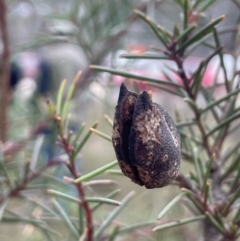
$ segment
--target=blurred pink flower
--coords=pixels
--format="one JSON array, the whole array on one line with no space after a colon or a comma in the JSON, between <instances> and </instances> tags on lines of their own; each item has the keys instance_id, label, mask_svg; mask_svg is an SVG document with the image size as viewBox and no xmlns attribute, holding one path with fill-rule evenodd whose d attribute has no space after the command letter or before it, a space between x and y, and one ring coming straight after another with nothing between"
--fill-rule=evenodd
<instances>
[{"instance_id":1,"label":"blurred pink flower","mask_svg":"<svg viewBox=\"0 0 240 241\"><path fill-rule=\"evenodd\" d=\"M176 83L183 85L181 78L175 73L168 68L169 67L172 69L177 70L177 66L173 61L165 60L158 61L154 60L138 60L134 63L129 71L131 73L152 78L161 80L168 81L165 75L165 73ZM202 82L202 87L209 87L213 85L216 77L217 72L216 74L217 68L215 67L219 64L219 60L215 58L208 65L203 75ZM195 71L196 71L200 64L202 60L201 58L191 56L185 59L184 64L184 68L189 78ZM115 75L113 78L113 84L119 85L127 79L127 78L121 76ZM140 90L144 90L147 88L149 88L147 82L141 81L137 81ZM218 82L222 80L221 76L218 77ZM129 81L135 81L137 80L133 79Z\"/></svg>"}]
</instances>

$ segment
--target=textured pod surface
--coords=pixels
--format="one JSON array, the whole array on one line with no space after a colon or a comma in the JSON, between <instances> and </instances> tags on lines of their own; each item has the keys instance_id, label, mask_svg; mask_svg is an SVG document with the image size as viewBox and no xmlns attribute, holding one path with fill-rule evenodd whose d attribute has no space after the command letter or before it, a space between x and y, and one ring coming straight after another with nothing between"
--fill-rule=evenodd
<instances>
[{"instance_id":1,"label":"textured pod surface","mask_svg":"<svg viewBox=\"0 0 240 241\"><path fill-rule=\"evenodd\" d=\"M133 113L135 104L138 96L135 93L128 91L123 83L120 88L119 98L118 99L118 103L116 107L114 120L113 131L112 141L113 145L119 165L123 173L128 177L134 182L140 185L143 185L142 181L139 179L136 167L133 166L129 158L128 143L128 138L130 134L130 129L131 129Z\"/></svg>"},{"instance_id":2,"label":"textured pod surface","mask_svg":"<svg viewBox=\"0 0 240 241\"><path fill-rule=\"evenodd\" d=\"M128 91L124 84L121 84L119 97L114 119L113 134L112 141L120 167L123 173L133 181L140 185L145 185L146 188L154 188L166 186L178 175L180 166L180 159L181 155L180 150L180 139L178 131L173 121L166 111L159 105L154 103L153 103L148 93L144 91L139 95L132 92Z\"/></svg>"}]
</instances>

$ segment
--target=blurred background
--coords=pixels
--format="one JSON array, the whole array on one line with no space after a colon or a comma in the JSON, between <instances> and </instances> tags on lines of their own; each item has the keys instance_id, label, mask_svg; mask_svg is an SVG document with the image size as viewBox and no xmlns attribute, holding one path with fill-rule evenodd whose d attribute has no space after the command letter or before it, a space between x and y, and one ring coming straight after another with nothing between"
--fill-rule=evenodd
<instances>
[{"instance_id":1,"label":"blurred background","mask_svg":"<svg viewBox=\"0 0 240 241\"><path fill-rule=\"evenodd\" d=\"M81 127L81 123L86 122L89 128L97 119L100 124L98 129L111 136L111 129L104 120L103 115L106 114L113 118L120 85L123 81L127 84L128 88L137 92L150 89L147 85L117 76L97 73L89 69L89 65L102 65L133 72L155 78L164 79L163 70L167 71L168 61L144 60L129 60L118 57L124 53L142 53L151 51L149 46L161 47L148 27L132 12L135 8L147 13L152 19L156 19L164 28L172 30L175 23L179 22L181 18L180 10L172 0L68 0L30 0L26 1L16 0L7 0L7 16L11 57L10 73L11 87L11 94L9 108L9 127L8 139L20 139L27 135L34 124L41 120L46 113L45 98L55 99L57 89L63 79L67 79L68 86L80 69L82 73L71 107L71 128L74 132ZM134 199L124 212L119 217L119 221L127 225L149 220L156 220L157 215L168 202L176 195L178 188L171 186L161 189L147 190L132 183L129 179L114 175L104 174L99 177L117 180L122 191L119 200L131 190L136 190L137 194ZM198 20L198 26L202 26L208 23L210 19L225 14L227 18L218 26L221 32L221 42L229 53L236 52L237 45L235 39L239 21L240 12L232 0L216 0L212 5ZM115 159L115 155L111 143L93 135L78 158L80 171L84 174ZM122 240L186 240L198 240L199 234L198 224L191 224L182 227L164 231L159 234L154 234L147 236L151 232L151 228L135 234L128 238L122 236ZM55 134L50 130L45 130L34 140L29 142L26 150L19 152L12 163L30 158L33 149L41 142L40 163L44 163L61 152L55 145ZM42 240L39 232L30 226L22 224L13 226L0 224L0 240ZM153 100L163 106L174 117L175 110L188 116L188 110L183 102L160 90L153 89ZM191 73L196 69L202 58L210 54L209 48L203 46L190 53L185 63L185 68ZM211 62L204 76L203 82L207 89L214 80L219 60L214 58ZM16 201L11 203L13 212L34 215L39 211L29 205ZM168 218L181 216L187 210L177 207L169 213ZM58 240L68 240L67 230L62 229L62 225L56 222L51 225L63 233L63 238ZM232 75L234 62L230 55L223 56L229 65L227 74ZM94 191L100 195L109 192L109 186L98 188ZM67 170L55 170L54 175L59 178L67 174ZM103 219L107 208L95 213L97 219ZM181 167L183 173L188 173L189 169L188 165L183 162ZM34 195L44 199L44 192L37 189ZM0 57L3 50L3 45L0 38ZM60 185L50 181L49 186ZM74 214L74 208L69 207L70 213ZM66 184L61 184L59 188L65 189ZM46 181L43 176L42 183ZM222 81L220 76L218 82ZM179 82L178 78L174 79Z\"/></svg>"}]
</instances>

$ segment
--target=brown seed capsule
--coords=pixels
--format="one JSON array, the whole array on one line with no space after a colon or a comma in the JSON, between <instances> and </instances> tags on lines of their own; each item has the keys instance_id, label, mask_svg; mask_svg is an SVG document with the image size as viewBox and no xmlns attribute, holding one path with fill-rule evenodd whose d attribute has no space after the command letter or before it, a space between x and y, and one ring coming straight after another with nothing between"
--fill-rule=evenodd
<instances>
[{"instance_id":1,"label":"brown seed capsule","mask_svg":"<svg viewBox=\"0 0 240 241\"><path fill-rule=\"evenodd\" d=\"M130 129L132 124L132 119L134 108L137 98L137 94L132 92L128 91L123 83L120 88L119 98L118 99L118 103L116 107L115 114L113 129L112 143L115 150L116 156L118 160L120 168L121 168L122 172L134 182L142 186L143 184L141 180L139 179L136 167L133 166L129 158L128 149L128 138L130 133Z\"/></svg>"},{"instance_id":2,"label":"brown seed capsule","mask_svg":"<svg viewBox=\"0 0 240 241\"><path fill-rule=\"evenodd\" d=\"M128 91L124 84L121 84L120 92L115 114L112 141L120 167L123 173L136 183L140 185L145 185L146 188L154 188L166 186L178 175L180 166L180 139L178 131L173 121L166 111L159 105L154 103L153 103L148 93L144 91L138 96L138 95L132 92Z\"/></svg>"}]
</instances>

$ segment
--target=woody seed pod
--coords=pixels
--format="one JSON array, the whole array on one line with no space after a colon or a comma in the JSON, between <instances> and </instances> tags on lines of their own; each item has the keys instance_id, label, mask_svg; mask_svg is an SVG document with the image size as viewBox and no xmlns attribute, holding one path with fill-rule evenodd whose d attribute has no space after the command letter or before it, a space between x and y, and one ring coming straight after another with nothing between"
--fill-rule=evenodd
<instances>
[{"instance_id":1,"label":"woody seed pod","mask_svg":"<svg viewBox=\"0 0 240 241\"><path fill-rule=\"evenodd\" d=\"M180 166L180 137L176 126L171 118L165 110L160 105L153 103L148 93L145 91L138 95L128 90L124 84L122 84L120 90L118 101L115 112L112 141L114 149L122 172L134 182L149 189L161 187L168 185L178 175Z\"/></svg>"}]
</instances>

